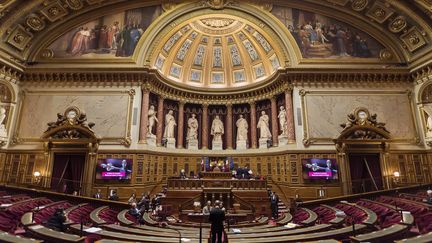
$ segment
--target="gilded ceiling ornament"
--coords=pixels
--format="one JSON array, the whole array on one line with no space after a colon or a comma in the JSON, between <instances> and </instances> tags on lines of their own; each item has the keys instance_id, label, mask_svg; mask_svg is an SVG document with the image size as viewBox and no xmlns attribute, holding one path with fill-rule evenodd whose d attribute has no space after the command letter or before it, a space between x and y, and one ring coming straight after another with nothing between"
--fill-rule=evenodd
<instances>
[{"instance_id":1,"label":"gilded ceiling ornament","mask_svg":"<svg viewBox=\"0 0 432 243\"><path fill-rule=\"evenodd\" d=\"M66 0L66 2L69 7L70 8L74 10L78 10L82 8L83 6L83 2L79 0Z\"/></svg>"},{"instance_id":2,"label":"gilded ceiling ornament","mask_svg":"<svg viewBox=\"0 0 432 243\"><path fill-rule=\"evenodd\" d=\"M53 58L54 56L54 52L50 49L44 49L40 54L41 57L46 59Z\"/></svg>"},{"instance_id":3,"label":"gilded ceiling ornament","mask_svg":"<svg viewBox=\"0 0 432 243\"><path fill-rule=\"evenodd\" d=\"M36 31L40 31L44 29L46 25L45 23L38 15L34 14L30 14L27 18L26 20L26 24L33 30Z\"/></svg>"},{"instance_id":4,"label":"gilded ceiling ornament","mask_svg":"<svg viewBox=\"0 0 432 243\"><path fill-rule=\"evenodd\" d=\"M412 52L425 45L426 43L426 41L424 37L420 31L415 27L412 27L411 29L402 35L400 37L406 46L409 51Z\"/></svg>"},{"instance_id":5,"label":"gilded ceiling ornament","mask_svg":"<svg viewBox=\"0 0 432 243\"><path fill-rule=\"evenodd\" d=\"M394 33L397 33L403 30L407 25L407 23L405 17L401 16L399 16L394 19L394 20L389 23L389 30Z\"/></svg>"},{"instance_id":6,"label":"gilded ceiling ornament","mask_svg":"<svg viewBox=\"0 0 432 243\"><path fill-rule=\"evenodd\" d=\"M162 4L162 9L167 12L168 11L172 10L176 7L176 3L170 2L166 2Z\"/></svg>"},{"instance_id":7,"label":"gilded ceiling ornament","mask_svg":"<svg viewBox=\"0 0 432 243\"><path fill-rule=\"evenodd\" d=\"M386 49L384 49L380 51L379 56L381 60L391 60L393 57L392 53L388 50Z\"/></svg>"},{"instance_id":8,"label":"gilded ceiling ornament","mask_svg":"<svg viewBox=\"0 0 432 243\"><path fill-rule=\"evenodd\" d=\"M223 9L224 7L229 5L233 3L233 1L231 0L205 0L202 2L204 6L205 5L209 6L210 8L217 9Z\"/></svg>"},{"instance_id":9,"label":"gilded ceiling ornament","mask_svg":"<svg viewBox=\"0 0 432 243\"><path fill-rule=\"evenodd\" d=\"M367 6L368 2L368 0L354 0L351 5L352 9L356 11L362 11Z\"/></svg>"},{"instance_id":10,"label":"gilded ceiling ornament","mask_svg":"<svg viewBox=\"0 0 432 243\"><path fill-rule=\"evenodd\" d=\"M366 15L368 16L379 23L382 23L386 21L394 12L393 10L387 7L387 6L380 2L375 2L373 6L367 11Z\"/></svg>"},{"instance_id":11,"label":"gilded ceiling ornament","mask_svg":"<svg viewBox=\"0 0 432 243\"><path fill-rule=\"evenodd\" d=\"M230 25L235 21L234 19L222 18L209 18L205 19L201 19L200 21L204 24L209 27L217 28L221 28L226 27Z\"/></svg>"},{"instance_id":12,"label":"gilded ceiling ornament","mask_svg":"<svg viewBox=\"0 0 432 243\"><path fill-rule=\"evenodd\" d=\"M23 26L19 25L12 31L7 40L8 43L20 50L24 50L27 46L33 36L31 33L27 32Z\"/></svg>"},{"instance_id":13,"label":"gilded ceiling ornament","mask_svg":"<svg viewBox=\"0 0 432 243\"><path fill-rule=\"evenodd\" d=\"M41 11L41 13L45 15L51 22L53 22L66 15L67 15L67 12L65 8L58 2L52 2L52 3L48 5L44 8Z\"/></svg>"}]
</instances>

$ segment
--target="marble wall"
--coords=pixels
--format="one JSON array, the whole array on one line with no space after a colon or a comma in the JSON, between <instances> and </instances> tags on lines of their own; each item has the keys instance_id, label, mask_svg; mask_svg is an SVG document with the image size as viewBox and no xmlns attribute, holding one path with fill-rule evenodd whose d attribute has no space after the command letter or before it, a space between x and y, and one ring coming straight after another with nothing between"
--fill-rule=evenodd
<instances>
[{"instance_id":1,"label":"marble wall","mask_svg":"<svg viewBox=\"0 0 432 243\"><path fill-rule=\"evenodd\" d=\"M355 91L351 92L341 91L320 91L316 92L310 91L303 97L304 109L307 121L306 126L309 138L337 138L342 130L341 124L346 122L347 115L358 107L364 107L368 109L371 114L377 113L377 121L386 123L386 127L390 132L393 139L413 139L418 136L414 124L414 119L410 101L407 93L403 91L399 92L367 92Z\"/></svg>"},{"instance_id":2,"label":"marble wall","mask_svg":"<svg viewBox=\"0 0 432 243\"><path fill-rule=\"evenodd\" d=\"M87 113L87 120L96 124L93 129L98 137L105 138L124 138L127 134L127 126L129 119L129 95L127 91L100 92L71 91L66 93L50 92L30 92L26 93L25 97L22 101L22 105L18 130L18 134L19 138L40 138L43 133L47 128L47 122L57 121L57 113L63 113L69 106L75 106Z\"/></svg>"}]
</instances>

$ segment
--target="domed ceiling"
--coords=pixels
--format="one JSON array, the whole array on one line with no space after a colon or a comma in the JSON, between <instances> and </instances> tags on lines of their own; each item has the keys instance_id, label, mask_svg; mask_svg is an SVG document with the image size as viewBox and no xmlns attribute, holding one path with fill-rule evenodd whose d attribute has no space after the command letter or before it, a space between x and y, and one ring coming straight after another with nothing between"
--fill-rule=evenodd
<instances>
[{"instance_id":1,"label":"domed ceiling","mask_svg":"<svg viewBox=\"0 0 432 243\"><path fill-rule=\"evenodd\" d=\"M185 24L181 24L167 35L155 50L160 50L158 54L154 55L153 66L164 76L173 81L199 87L223 88L244 86L268 79L281 65L279 47L273 43L268 34L259 27L245 20L232 15L220 14L202 15L192 19Z\"/></svg>"}]
</instances>

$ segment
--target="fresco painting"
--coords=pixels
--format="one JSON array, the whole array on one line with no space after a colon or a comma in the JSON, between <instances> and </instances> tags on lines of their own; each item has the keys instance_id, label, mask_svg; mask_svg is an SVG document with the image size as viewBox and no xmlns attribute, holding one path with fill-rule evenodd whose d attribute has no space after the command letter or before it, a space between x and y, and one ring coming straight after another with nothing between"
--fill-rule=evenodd
<instances>
[{"instance_id":1,"label":"fresco painting","mask_svg":"<svg viewBox=\"0 0 432 243\"><path fill-rule=\"evenodd\" d=\"M49 48L54 52L54 56L58 58L98 58L129 57L133 55L137 44L144 33L154 20L162 14L161 6L153 6L129 10L115 14L104 16L98 19L88 22L73 29L68 32L51 44Z\"/></svg>"},{"instance_id":2,"label":"fresco painting","mask_svg":"<svg viewBox=\"0 0 432 243\"><path fill-rule=\"evenodd\" d=\"M302 54L303 58L322 58L326 59L347 58L378 58L380 51L385 48L378 42L367 34L347 24L331 18L318 14L306 11L275 5L272 10L272 14L280 20L288 29L295 39Z\"/></svg>"}]
</instances>

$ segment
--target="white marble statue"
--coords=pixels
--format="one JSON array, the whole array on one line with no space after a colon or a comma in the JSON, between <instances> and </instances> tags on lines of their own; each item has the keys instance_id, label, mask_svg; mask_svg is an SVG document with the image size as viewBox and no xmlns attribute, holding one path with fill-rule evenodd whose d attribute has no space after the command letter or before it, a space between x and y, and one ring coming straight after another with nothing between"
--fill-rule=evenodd
<instances>
[{"instance_id":1,"label":"white marble statue","mask_svg":"<svg viewBox=\"0 0 432 243\"><path fill-rule=\"evenodd\" d=\"M211 130L211 135L213 135L213 141L221 142L222 140L222 136L224 133L224 125L222 121L220 119L218 115L216 115L212 123Z\"/></svg>"},{"instance_id":2,"label":"white marble statue","mask_svg":"<svg viewBox=\"0 0 432 243\"><path fill-rule=\"evenodd\" d=\"M287 118L287 114L284 106L280 106L280 110L278 115L279 121L279 126L281 131L282 131L281 135L288 135L288 129Z\"/></svg>"},{"instance_id":3,"label":"white marble statue","mask_svg":"<svg viewBox=\"0 0 432 243\"><path fill-rule=\"evenodd\" d=\"M198 134L198 121L196 118L196 114L192 114L190 118L188 120L187 125L188 123L188 128L186 140L188 141L193 140L197 140Z\"/></svg>"},{"instance_id":4,"label":"white marble statue","mask_svg":"<svg viewBox=\"0 0 432 243\"><path fill-rule=\"evenodd\" d=\"M271 132L269 128L269 118L265 111L263 111L262 110L261 115L257 124L257 128L260 129L260 139L266 138L267 139L272 137Z\"/></svg>"},{"instance_id":5,"label":"white marble statue","mask_svg":"<svg viewBox=\"0 0 432 243\"><path fill-rule=\"evenodd\" d=\"M170 138L175 138L174 129L177 124L176 123L175 119L173 115L173 111L171 110L169 110L167 114L165 116L165 128L163 136L163 138L169 139Z\"/></svg>"},{"instance_id":6,"label":"white marble statue","mask_svg":"<svg viewBox=\"0 0 432 243\"><path fill-rule=\"evenodd\" d=\"M428 138L432 138L432 106L426 105L423 108L424 112L426 113L425 115L427 116L426 123L426 137Z\"/></svg>"},{"instance_id":7,"label":"white marble statue","mask_svg":"<svg viewBox=\"0 0 432 243\"><path fill-rule=\"evenodd\" d=\"M247 120L242 116L244 115L240 115L238 120L236 121L237 131L237 136L236 140L239 141L247 141L248 135L248 124Z\"/></svg>"},{"instance_id":8,"label":"white marble statue","mask_svg":"<svg viewBox=\"0 0 432 243\"><path fill-rule=\"evenodd\" d=\"M7 137L7 132L5 127L5 123L4 125L3 123L6 117L6 109L4 107L0 106L0 137Z\"/></svg>"},{"instance_id":9,"label":"white marble statue","mask_svg":"<svg viewBox=\"0 0 432 243\"><path fill-rule=\"evenodd\" d=\"M155 108L152 104L149 108L148 113L148 127L147 136L155 136L152 132L153 128L158 121L157 116L156 118L156 113Z\"/></svg>"}]
</instances>

